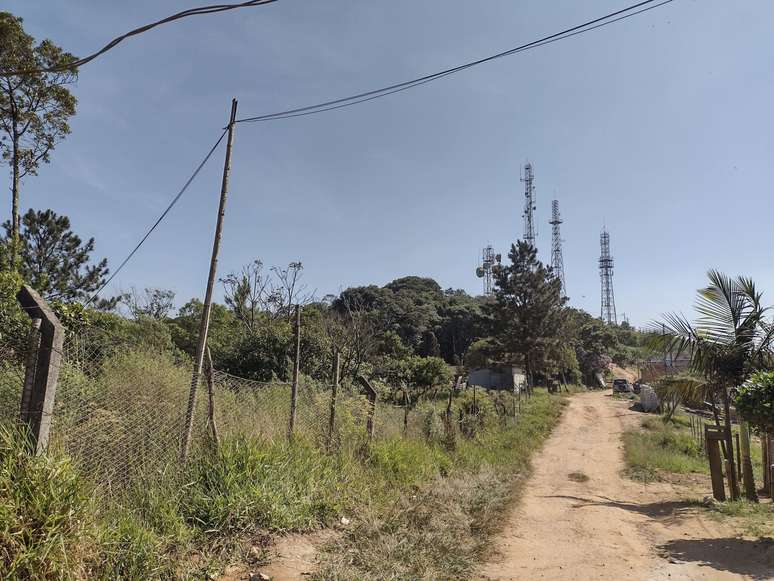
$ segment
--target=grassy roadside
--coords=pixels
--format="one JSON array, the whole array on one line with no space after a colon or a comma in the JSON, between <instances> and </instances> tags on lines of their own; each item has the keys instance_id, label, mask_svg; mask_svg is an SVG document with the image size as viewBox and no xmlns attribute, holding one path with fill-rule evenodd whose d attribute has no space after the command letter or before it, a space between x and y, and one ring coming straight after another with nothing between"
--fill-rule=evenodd
<instances>
[{"instance_id":1,"label":"grassy roadside","mask_svg":"<svg viewBox=\"0 0 774 581\"><path fill-rule=\"evenodd\" d=\"M323 565L315 578L327 580L408 579L466 579L485 552L489 535L497 529L506 514L505 510L518 488L528 470L530 458L551 432L558 420L567 401L565 397L548 395L542 390L538 390L524 407L518 422L507 429L486 433L472 441L461 442L453 452L442 452L448 463L448 473L408 486L402 486L387 498L363 503L356 514L355 526L328 548Z\"/></svg>"},{"instance_id":2,"label":"grassy roadside","mask_svg":"<svg viewBox=\"0 0 774 581\"><path fill-rule=\"evenodd\" d=\"M384 579L386 570L395 578L450 578L468 573L482 552L487 534L496 526L513 491L513 476L527 471L530 455L540 446L559 418L567 398L539 391L524 405L518 421L503 422L489 398L478 397L481 413L468 437L458 434L453 446L445 437L434 412L425 416L425 436L383 438L369 445L349 446L329 455L315 445L300 438L291 445L253 439L234 439L224 442L219 453L197 456L185 470L173 469L112 497L84 482L67 458L55 455L32 458L25 454L20 438L11 431L0 429L0 576L4 579L48 578L67 579L210 579L243 548L243 541L276 532L313 530L330 526L346 515L353 522L346 535L330 549L319 579ZM467 395L458 404L464 407Z\"/></svg>"},{"instance_id":3,"label":"grassy roadside","mask_svg":"<svg viewBox=\"0 0 774 581\"><path fill-rule=\"evenodd\" d=\"M662 480L674 475L700 475L708 495L710 490L708 461L701 445L691 434L689 420L685 414L678 412L670 422L665 422L659 416L648 416L641 422L641 427L629 430L623 434L624 452L627 476L635 480L646 482ZM743 501L715 503L703 503L697 499L696 505L705 507L714 518L733 521L740 533L755 537L774 536L774 505L768 500L759 504ZM761 485L762 481L761 447L754 442L751 453L756 484Z\"/></svg>"}]
</instances>

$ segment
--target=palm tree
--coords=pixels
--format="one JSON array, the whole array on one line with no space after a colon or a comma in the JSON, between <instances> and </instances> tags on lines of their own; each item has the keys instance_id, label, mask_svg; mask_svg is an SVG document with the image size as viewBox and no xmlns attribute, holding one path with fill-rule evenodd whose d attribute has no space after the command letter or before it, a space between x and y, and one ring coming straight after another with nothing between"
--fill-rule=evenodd
<instances>
[{"instance_id":1,"label":"palm tree","mask_svg":"<svg viewBox=\"0 0 774 581\"><path fill-rule=\"evenodd\" d=\"M711 269L708 273L709 284L706 288L699 290L696 310L699 316L693 325L683 315L669 314L664 316L663 326L666 332L655 339L657 345L676 354L687 352L691 355L691 369L706 381L706 389L714 397L719 396L724 409L726 454L729 461L728 468L732 500L738 498L739 492L735 469L731 430L730 407L730 390L742 384L752 372L767 365L774 345L774 327L766 319L768 308L762 306L762 296L751 279L743 277L732 278ZM755 489L748 457L744 463L746 491L747 497L755 497Z\"/></svg>"}]
</instances>

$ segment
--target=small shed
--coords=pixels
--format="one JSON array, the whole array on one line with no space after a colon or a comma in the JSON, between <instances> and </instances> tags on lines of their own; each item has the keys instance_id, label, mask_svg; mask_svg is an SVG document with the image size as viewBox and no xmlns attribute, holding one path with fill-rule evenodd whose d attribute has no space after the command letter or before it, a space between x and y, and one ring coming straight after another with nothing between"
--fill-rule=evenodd
<instances>
[{"instance_id":1,"label":"small shed","mask_svg":"<svg viewBox=\"0 0 774 581\"><path fill-rule=\"evenodd\" d=\"M521 366L501 364L474 369L470 371L467 381L468 385L473 385L488 389L509 390L514 390L518 391L526 382L526 374L524 370Z\"/></svg>"}]
</instances>

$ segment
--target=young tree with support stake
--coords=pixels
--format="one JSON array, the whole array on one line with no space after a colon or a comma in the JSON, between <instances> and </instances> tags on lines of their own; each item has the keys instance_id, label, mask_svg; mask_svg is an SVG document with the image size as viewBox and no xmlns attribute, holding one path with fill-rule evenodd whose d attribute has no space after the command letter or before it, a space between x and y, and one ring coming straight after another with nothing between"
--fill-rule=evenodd
<instances>
[{"instance_id":1,"label":"young tree with support stake","mask_svg":"<svg viewBox=\"0 0 774 581\"><path fill-rule=\"evenodd\" d=\"M685 352L691 353L691 364L694 371L702 376L713 393L720 398L724 409L725 445L729 466L728 471L732 500L739 498L739 487L736 476L730 414L731 390L742 386L751 373L768 363L774 344L774 327L766 319L768 308L762 305L762 294L758 292L753 281L744 277L731 278L713 269L707 273L710 285L700 290L696 308L699 317L693 324L680 315L675 314L665 315L663 325L665 333L654 337L653 342L656 347L668 349L676 355ZM751 500L755 498L755 489L751 469L745 467L745 494ZM745 459L743 467L749 460Z\"/></svg>"},{"instance_id":2,"label":"young tree with support stake","mask_svg":"<svg viewBox=\"0 0 774 581\"><path fill-rule=\"evenodd\" d=\"M11 216L11 243L6 266L16 270L19 255L20 205L20 181L27 175L36 175L41 163L49 162L51 152L59 141L71 132L67 120L76 113L76 99L65 86L77 80L77 68L63 68L54 72L43 72L0 77L0 154L11 170L12 211ZM21 19L7 12L0 12L0 70L36 70L60 67L76 60L72 54L65 52L47 39L36 45L34 39L24 31Z\"/></svg>"}]
</instances>

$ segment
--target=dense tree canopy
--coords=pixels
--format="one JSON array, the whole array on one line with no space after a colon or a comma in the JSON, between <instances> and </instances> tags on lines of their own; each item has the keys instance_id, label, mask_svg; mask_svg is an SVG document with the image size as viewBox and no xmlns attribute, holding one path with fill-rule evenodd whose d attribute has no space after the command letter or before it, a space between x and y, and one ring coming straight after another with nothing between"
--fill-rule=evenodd
<instances>
[{"instance_id":1,"label":"dense tree canopy","mask_svg":"<svg viewBox=\"0 0 774 581\"><path fill-rule=\"evenodd\" d=\"M18 270L24 280L49 300L75 301L88 297L102 285L108 273L107 260L103 259L92 263L92 255L96 243L92 237L85 242L70 229L69 217L57 215L53 210L37 211L30 209L23 217L19 248L21 259L18 266ZM10 250L13 235L11 222L6 222L3 226L5 234L0 241L0 251L6 255Z\"/></svg>"},{"instance_id":2,"label":"dense tree canopy","mask_svg":"<svg viewBox=\"0 0 774 581\"><path fill-rule=\"evenodd\" d=\"M512 245L509 254L510 264L503 264L495 270L495 300L491 308L495 346L502 358L517 356L525 366L528 378L534 373L545 371L547 359L551 352L556 350L562 326L562 308L566 300L561 293L561 281L537 259L537 250L526 242L518 241L517 245Z\"/></svg>"}]
</instances>

